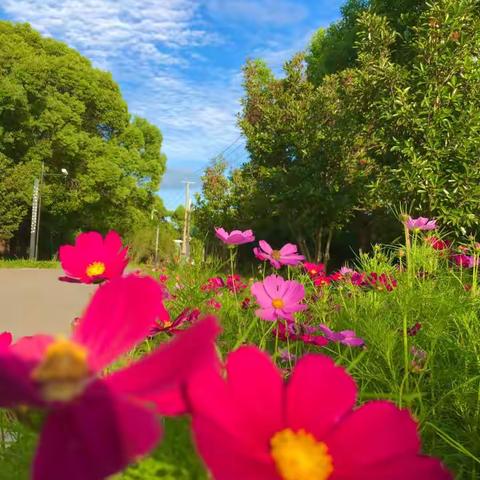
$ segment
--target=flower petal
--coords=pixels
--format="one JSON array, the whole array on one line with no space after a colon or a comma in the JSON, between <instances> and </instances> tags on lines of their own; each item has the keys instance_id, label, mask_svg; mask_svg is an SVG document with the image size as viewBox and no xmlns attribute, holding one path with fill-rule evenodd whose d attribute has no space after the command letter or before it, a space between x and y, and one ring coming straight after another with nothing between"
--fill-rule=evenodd
<instances>
[{"instance_id":1,"label":"flower petal","mask_svg":"<svg viewBox=\"0 0 480 480\"><path fill-rule=\"evenodd\" d=\"M117 358L130 350L138 343L147 337L157 318L166 314L162 301L162 287L151 278L134 275L116 278L98 288L89 305L86 312L80 321L73 335L73 340L85 345L89 352L89 358L91 366L94 370L100 370Z\"/></svg>"},{"instance_id":2,"label":"flower petal","mask_svg":"<svg viewBox=\"0 0 480 480\"><path fill-rule=\"evenodd\" d=\"M263 240L260 240L259 243L260 248L266 253L270 256L273 250L269 243Z\"/></svg>"},{"instance_id":3,"label":"flower petal","mask_svg":"<svg viewBox=\"0 0 480 480\"><path fill-rule=\"evenodd\" d=\"M324 439L335 462L338 474L357 472L365 466L387 461L409 454L414 456L419 452L420 444L416 426L408 411L399 409L392 403L385 401L374 401L365 404L342 419L341 423Z\"/></svg>"},{"instance_id":4,"label":"flower petal","mask_svg":"<svg viewBox=\"0 0 480 480\"><path fill-rule=\"evenodd\" d=\"M287 396L286 413L289 426L294 429L302 428L310 431L318 440L323 440L325 436L353 407L356 401L357 388L354 382L344 369L334 364L333 360L326 356L309 354L301 358L294 370L287 388Z\"/></svg>"},{"instance_id":5,"label":"flower petal","mask_svg":"<svg viewBox=\"0 0 480 480\"><path fill-rule=\"evenodd\" d=\"M343 474L337 475L335 471L332 475L332 480L407 480L449 480L453 478L451 474L444 468L439 460L430 457L417 455L418 456L407 455L391 461L378 464L373 466L363 467L347 475Z\"/></svg>"},{"instance_id":6,"label":"flower petal","mask_svg":"<svg viewBox=\"0 0 480 480\"><path fill-rule=\"evenodd\" d=\"M9 408L21 405L26 405L41 406L43 402L40 397L36 384L31 380L31 373L36 363L26 361L20 357L12 353L11 349L5 349L0 352L0 407L5 408Z\"/></svg>"},{"instance_id":7,"label":"flower petal","mask_svg":"<svg viewBox=\"0 0 480 480\"><path fill-rule=\"evenodd\" d=\"M33 467L33 480L101 480L125 468L129 463L152 450L160 438L161 429L154 413L136 404L113 394L105 386L102 381L96 381L78 400L54 409L49 415L42 431Z\"/></svg>"},{"instance_id":8,"label":"flower petal","mask_svg":"<svg viewBox=\"0 0 480 480\"><path fill-rule=\"evenodd\" d=\"M251 293L255 298L258 304L263 308L270 308L272 304L272 297L269 296L265 289L264 282L255 282L251 287Z\"/></svg>"},{"instance_id":9,"label":"flower petal","mask_svg":"<svg viewBox=\"0 0 480 480\"><path fill-rule=\"evenodd\" d=\"M35 335L33 336L27 336L21 338L11 346L11 351L12 351L26 361L38 363L43 357L47 346L55 339L51 336L47 335Z\"/></svg>"},{"instance_id":10,"label":"flower petal","mask_svg":"<svg viewBox=\"0 0 480 480\"><path fill-rule=\"evenodd\" d=\"M226 382L218 371L212 369L195 378L188 388L188 393L192 408L192 426L198 449L216 480L274 480L278 479L269 450L269 441L273 433L283 428L282 415L282 381L279 373L267 355L252 347L243 347L228 356L227 367L228 376Z\"/></svg>"},{"instance_id":11,"label":"flower petal","mask_svg":"<svg viewBox=\"0 0 480 480\"><path fill-rule=\"evenodd\" d=\"M0 349L2 349L6 348L10 346L12 342L12 334L9 332L4 332L0 334Z\"/></svg>"},{"instance_id":12,"label":"flower petal","mask_svg":"<svg viewBox=\"0 0 480 480\"><path fill-rule=\"evenodd\" d=\"M280 373L268 355L255 347L242 347L229 355L226 364L228 386L243 412L242 414L255 429L255 435L267 443L274 433L283 426L283 380Z\"/></svg>"},{"instance_id":13,"label":"flower petal","mask_svg":"<svg viewBox=\"0 0 480 480\"><path fill-rule=\"evenodd\" d=\"M286 243L280 250L281 257L282 256L286 256L290 255L298 253L297 252L297 245L289 243Z\"/></svg>"},{"instance_id":14,"label":"flower petal","mask_svg":"<svg viewBox=\"0 0 480 480\"><path fill-rule=\"evenodd\" d=\"M82 261L81 256L78 255L75 247L71 245L61 245L59 251L59 257L63 270L70 276L76 278L82 277L85 272L85 263Z\"/></svg>"},{"instance_id":15,"label":"flower petal","mask_svg":"<svg viewBox=\"0 0 480 480\"><path fill-rule=\"evenodd\" d=\"M187 410L182 393L182 389L187 381L196 371L216 362L217 358L214 341L219 331L218 323L214 317L208 317L188 329L178 333L174 339L167 344L163 345L151 354L130 366L114 373L105 379L106 384L113 390L124 395L145 401L154 403L158 412L162 414L176 414L183 413Z\"/></svg>"}]
</instances>

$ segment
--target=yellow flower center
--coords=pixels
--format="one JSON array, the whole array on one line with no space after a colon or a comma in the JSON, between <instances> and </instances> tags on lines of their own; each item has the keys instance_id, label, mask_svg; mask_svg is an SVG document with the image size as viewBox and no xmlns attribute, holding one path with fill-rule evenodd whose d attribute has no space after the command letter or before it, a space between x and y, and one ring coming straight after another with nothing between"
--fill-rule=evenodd
<instances>
[{"instance_id":1,"label":"yellow flower center","mask_svg":"<svg viewBox=\"0 0 480 480\"><path fill-rule=\"evenodd\" d=\"M317 441L314 436L302 429L295 432L288 428L276 433L270 440L271 452L276 468L282 480L327 480L331 475L334 469L332 457L328 453L328 449L325 443Z\"/></svg>"},{"instance_id":2,"label":"yellow flower center","mask_svg":"<svg viewBox=\"0 0 480 480\"><path fill-rule=\"evenodd\" d=\"M280 260L281 256L281 254L279 250L272 250L272 251L271 255L273 259L278 260L276 261Z\"/></svg>"},{"instance_id":3,"label":"yellow flower center","mask_svg":"<svg viewBox=\"0 0 480 480\"><path fill-rule=\"evenodd\" d=\"M62 337L60 337L47 347L43 359L36 368L32 371L32 378L40 384L43 396L46 401L55 401L66 402L71 400L83 392L89 377L89 370L87 360L87 350L82 346Z\"/></svg>"},{"instance_id":4,"label":"yellow flower center","mask_svg":"<svg viewBox=\"0 0 480 480\"><path fill-rule=\"evenodd\" d=\"M102 262L94 262L87 266L86 272L87 276L92 277L90 278L95 277L101 275L105 272L106 268L104 263Z\"/></svg>"},{"instance_id":5,"label":"yellow flower center","mask_svg":"<svg viewBox=\"0 0 480 480\"><path fill-rule=\"evenodd\" d=\"M318 273L316 269L311 269L310 273L313 275L316 275Z\"/></svg>"},{"instance_id":6,"label":"yellow flower center","mask_svg":"<svg viewBox=\"0 0 480 480\"><path fill-rule=\"evenodd\" d=\"M284 301L280 298L276 298L272 300L272 305L275 309L279 309L283 308L284 304Z\"/></svg>"}]
</instances>

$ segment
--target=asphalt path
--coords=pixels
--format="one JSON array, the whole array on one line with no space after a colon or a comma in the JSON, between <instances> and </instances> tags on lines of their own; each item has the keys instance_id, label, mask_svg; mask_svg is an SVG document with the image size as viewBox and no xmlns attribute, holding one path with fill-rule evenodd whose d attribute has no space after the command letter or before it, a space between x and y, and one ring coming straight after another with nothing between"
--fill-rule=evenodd
<instances>
[{"instance_id":1,"label":"asphalt path","mask_svg":"<svg viewBox=\"0 0 480 480\"><path fill-rule=\"evenodd\" d=\"M60 282L57 278L65 273L59 269L1 269L0 271L0 333L7 331L11 332L15 338L40 333L69 335L71 328L71 321L82 313L88 302L96 286Z\"/></svg>"}]
</instances>

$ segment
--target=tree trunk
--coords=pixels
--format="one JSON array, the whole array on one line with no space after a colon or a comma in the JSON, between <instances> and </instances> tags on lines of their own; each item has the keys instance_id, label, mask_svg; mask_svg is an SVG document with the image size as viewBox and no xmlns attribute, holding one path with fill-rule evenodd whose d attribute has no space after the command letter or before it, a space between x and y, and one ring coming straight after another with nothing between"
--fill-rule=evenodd
<instances>
[{"instance_id":1,"label":"tree trunk","mask_svg":"<svg viewBox=\"0 0 480 480\"><path fill-rule=\"evenodd\" d=\"M322 243L323 231L323 227L320 227L318 231L317 230L315 245L315 262L319 263L322 259Z\"/></svg>"},{"instance_id":2,"label":"tree trunk","mask_svg":"<svg viewBox=\"0 0 480 480\"><path fill-rule=\"evenodd\" d=\"M328 235L324 253L323 258L323 263L325 264L325 268L326 268L330 259L330 248L333 235L333 229L331 226L328 230Z\"/></svg>"}]
</instances>

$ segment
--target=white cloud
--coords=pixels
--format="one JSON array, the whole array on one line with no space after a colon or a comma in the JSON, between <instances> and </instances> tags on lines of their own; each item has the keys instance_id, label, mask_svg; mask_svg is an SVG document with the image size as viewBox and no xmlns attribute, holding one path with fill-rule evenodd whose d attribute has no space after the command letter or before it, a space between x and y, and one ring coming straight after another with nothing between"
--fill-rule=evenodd
<instances>
[{"instance_id":1,"label":"white cloud","mask_svg":"<svg viewBox=\"0 0 480 480\"><path fill-rule=\"evenodd\" d=\"M241 28L241 38L222 28L212 30L211 17L218 18L222 26L237 22L263 22L279 26L301 22L306 16L306 7L292 0L18 0L0 0L0 9L12 20L30 23L43 34L63 41L92 60L95 66L111 71L114 78L121 86L131 112L145 117L160 127L164 137L164 149L168 159L168 169L163 187L174 189L179 178L191 174L198 179L199 169L240 135L236 125L236 114L240 109L239 100L242 94L241 73L238 67L223 67L215 62L202 47L220 47L219 55L238 55L235 51L240 42L247 42L251 49L251 57L264 57L277 73L284 61L306 45L305 37L282 33L276 36L267 30L260 34L255 29ZM205 8L210 13L210 20L205 16Z\"/></svg>"}]
</instances>

